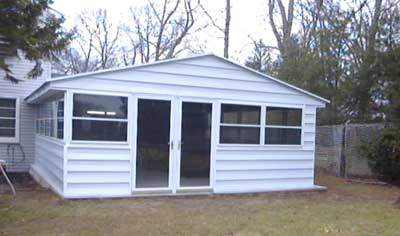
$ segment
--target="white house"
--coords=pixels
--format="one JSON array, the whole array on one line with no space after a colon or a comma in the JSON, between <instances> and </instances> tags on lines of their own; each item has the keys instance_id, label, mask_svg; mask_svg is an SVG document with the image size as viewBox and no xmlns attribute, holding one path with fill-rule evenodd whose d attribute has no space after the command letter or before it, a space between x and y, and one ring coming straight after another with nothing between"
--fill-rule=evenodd
<instances>
[{"instance_id":1,"label":"white house","mask_svg":"<svg viewBox=\"0 0 400 236\"><path fill-rule=\"evenodd\" d=\"M28 104L24 99L34 90L44 83L46 79L50 78L50 72L51 70L50 63L46 62L42 63L43 72L41 76L35 79L28 79L28 74L35 64L25 59L20 54L20 58L16 57L7 58L6 62L9 64L14 76L20 83L12 83L11 81L3 79L5 75L4 71L0 70L0 159L6 161L8 171L13 172L28 172L32 163L34 162L34 147L35 141L34 122L35 114L34 107Z\"/></svg>"},{"instance_id":2,"label":"white house","mask_svg":"<svg viewBox=\"0 0 400 236\"><path fill-rule=\"evenodd\" d=\"M148 64L81 74L48 80L26 97L25 101L36 108L35 131L35 160L30 171L37 180L50 186L56 193L65 198L120 197L154 194L233 193L296 190L309 190L318 188L314 183L314 161L316 109L323 108L328 101L320 97L274 78L270 77L214 55L203 55L188 58L169 60Z\"/></svg>"}]
</instances>

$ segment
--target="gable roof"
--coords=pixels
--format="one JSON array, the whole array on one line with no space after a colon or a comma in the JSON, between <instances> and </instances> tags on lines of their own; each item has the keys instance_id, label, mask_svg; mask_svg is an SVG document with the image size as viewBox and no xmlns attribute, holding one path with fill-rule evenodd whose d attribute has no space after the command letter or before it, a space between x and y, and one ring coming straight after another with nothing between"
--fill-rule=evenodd
<instances>
[{"instance_id":1,"label":"gable roof","mask_svg":"<svg viewBox=\"0 0 400 236\"><path fill-rule=\"evenodd\" d=\"M222 57L220 57L214 54L204 54L202 55L197 55L188 57L180 58L169 59L145 64L135 65L123 67L107 69L91 72L80 73L78 74L49 79L44 82L40 87L33 91L30 95L25 98L26 101L39 90L49 84L57 81L61 81L80 78L83 77L101 74L115 72L119 72L127 70L131 70L163 64L174 62L182 61L204 57L212 57L230 64L250 72L265 79L271 80L309 96L326 103L330 103L330 101L324 98L290 84L271 76L267 75L245 66Z\"/></svg>"}]
</instances>

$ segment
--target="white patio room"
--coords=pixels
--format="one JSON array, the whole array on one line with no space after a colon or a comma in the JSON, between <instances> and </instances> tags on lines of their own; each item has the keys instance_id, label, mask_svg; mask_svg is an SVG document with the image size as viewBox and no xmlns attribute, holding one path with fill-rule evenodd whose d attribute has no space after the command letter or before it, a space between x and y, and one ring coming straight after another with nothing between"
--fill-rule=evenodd
<instances>
[{"instance_id":1,"label":"white patio room","mask_svg":"<svg viewBox=\"0 0 400 236\"><path fill-rule=\"evenodd\" d=\"M319 189L314 184L314 160L316 109L324 107L327 100L283 82L213 55L204 55L158 62L149 64L68 76L49 80L25 99L36 107L35 161L30 172L41 184L48 185L63 198L119 197L166 194L233 193Z\"/></svg>"}]
</instances>

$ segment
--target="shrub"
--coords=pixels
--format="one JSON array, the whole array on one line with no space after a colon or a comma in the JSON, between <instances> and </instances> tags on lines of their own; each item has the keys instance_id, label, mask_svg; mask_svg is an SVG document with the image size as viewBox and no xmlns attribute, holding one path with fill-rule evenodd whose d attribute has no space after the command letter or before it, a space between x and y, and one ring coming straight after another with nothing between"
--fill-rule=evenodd
<instances>
[{"instance_id":1,"label":"shrub","mask_svg":"<svg viewBox=\"0 0 400 236\"><path fill-rule=\"evenodd\" d=\"M363 147L363 151L365 155L369 160L369 164L373 172L383 179L383 180L398 184L400 184L400 128L386 128L383 132L381 137L377 141Z\"/></svg>"}]
</instances>

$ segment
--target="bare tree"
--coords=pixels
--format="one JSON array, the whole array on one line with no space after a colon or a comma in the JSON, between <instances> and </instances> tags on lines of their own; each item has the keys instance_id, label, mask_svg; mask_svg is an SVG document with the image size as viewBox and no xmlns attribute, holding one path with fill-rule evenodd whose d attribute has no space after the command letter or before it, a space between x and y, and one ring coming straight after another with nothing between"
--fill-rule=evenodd
<instances>
[{"instance_id":1,"label":"bare tree","mask_svg":"<svg viewBox=\"0 0 400 236\"><path fill-rule=\"evenodd\" d=\"M200 5L202 9L205 14L209 19L212 25L219 31L223 33L224 37L224 56L225 58L229 58L229 37L230 33L231 13L231 2L230 0L226 0L225 5L225 20L224 27L221 27L214 17L213 17L203 5Z\"/></svg>"},{"instance_id":2,"label":"bare tree","mask_svg":"<svg viewBox=\"0 0 400 236\"><path fill-rule=\"evenodd\" d=\"M276 39L279 50L284 61L288 56L288 52L292 39L292 30L294 14L294 0L289 0L287 10L286 8L281 0L268 0L268 8L269 22L272 28L272 30ZM280 27L277 25L276 20L276 12L281 17L277 17L281 23Z\"/></svg>"},{"instance_id":3,"label":"bare tree","mask_svg":"<svg viewBox=\"0 0 400 236\"><path fill-rule=\"evenodd\" d=\"M302 46L309 48L312 42L315 38L316 34L315 34L318 27L325 27L325 24L321 20L323 13L323 8L324 0L306 0L298 2L299 8L299 14L298 12L301 28L299 36L301 37ZM331 7L335 7L332 4ZM335 11L332 8L331 11Z\"/></svg>"},{"instance_id":4,"label":"bare tree","mask_svg":"<svg viewBox=\"0 0 400 236\"><path fill-rule=\"evenodd\" d=\"M136 58L140 58L142 63L146 63L152 60L159 61L157 60L172 58L186 49L185 39L189 36L195 24L196 20L195 15L199 2L194 0L164 0L160 5L160 1L149 1L143 8L137 9L131 9L131 14L133 18L133 24L129 25L125 30L130 40L131 47L134 48L132 55ZM132 59L130 63L135 63Z\"/></svg>"},{"instance_id":5,"label":"bare tree","mask_svg":"<svg viewBox=\"0 0 400 236\"><path fill-rule=\"evenodd\" d=\"M106 9L99 9L92 12L82 12L79 16L79 23L75 26L76 36L71 47L55 55L55 59L54 66L57 73L72 74L109 68L117 66L119 62L118 53L119 48L118 41L120 34L120 26L113 25L108 18Z\"/></svg>"},{"instance_id":6,"label":"bare tree","mask_svg":"<svg viewBox=\"0 0 400 236\"><path fill-rule=\"evenodd\" d=\"M113 29L113 25L107 17L107 11L104 9L100 9L95 13L96 21L96 26L97 34L95 34L95 43L93 44L94 48L98 54L99 58L100 64L98 69L104 69L116 66L117 62L116 50L118 49L117 41L119 37L120 33L120 27L118 26Z\"/></svg>"},{"instance_id":7,"label":"bare tree","mask_svg":"<svg viewBox=\"0 0 400 236\"><path fill-rule=\"evenodd\" d=\"M368 2L366 1L360 3L360 14L351 14L352 16L353 24L359 32L354 40L350 41L352 45L353 58L354 58L359 62L358 64L356 76L356 86L355 86L353 99L356 112L356 119L361 120L370 119L371 107L374 103L371 91L378 78L375 77L373 71L376 70L377 60L376 56L377 46L376 44L380 26L380 20L382 13L382 0L375 0L373 6L369 6ZM365 8L366 13L362 12Z\"/></svg>"},{"instance_id":8,"label":"bare tree","mask_svg":"<svg viewBox=\"0 0 400 236\"><path fill-rule=\"evenodd\" d=\"M230 30L231 12L231 7L230 0L226 0L226 14L225 21L224 38L224 56L225 58L229 58L229 36Z\"/></svg>"}]
</instances>

